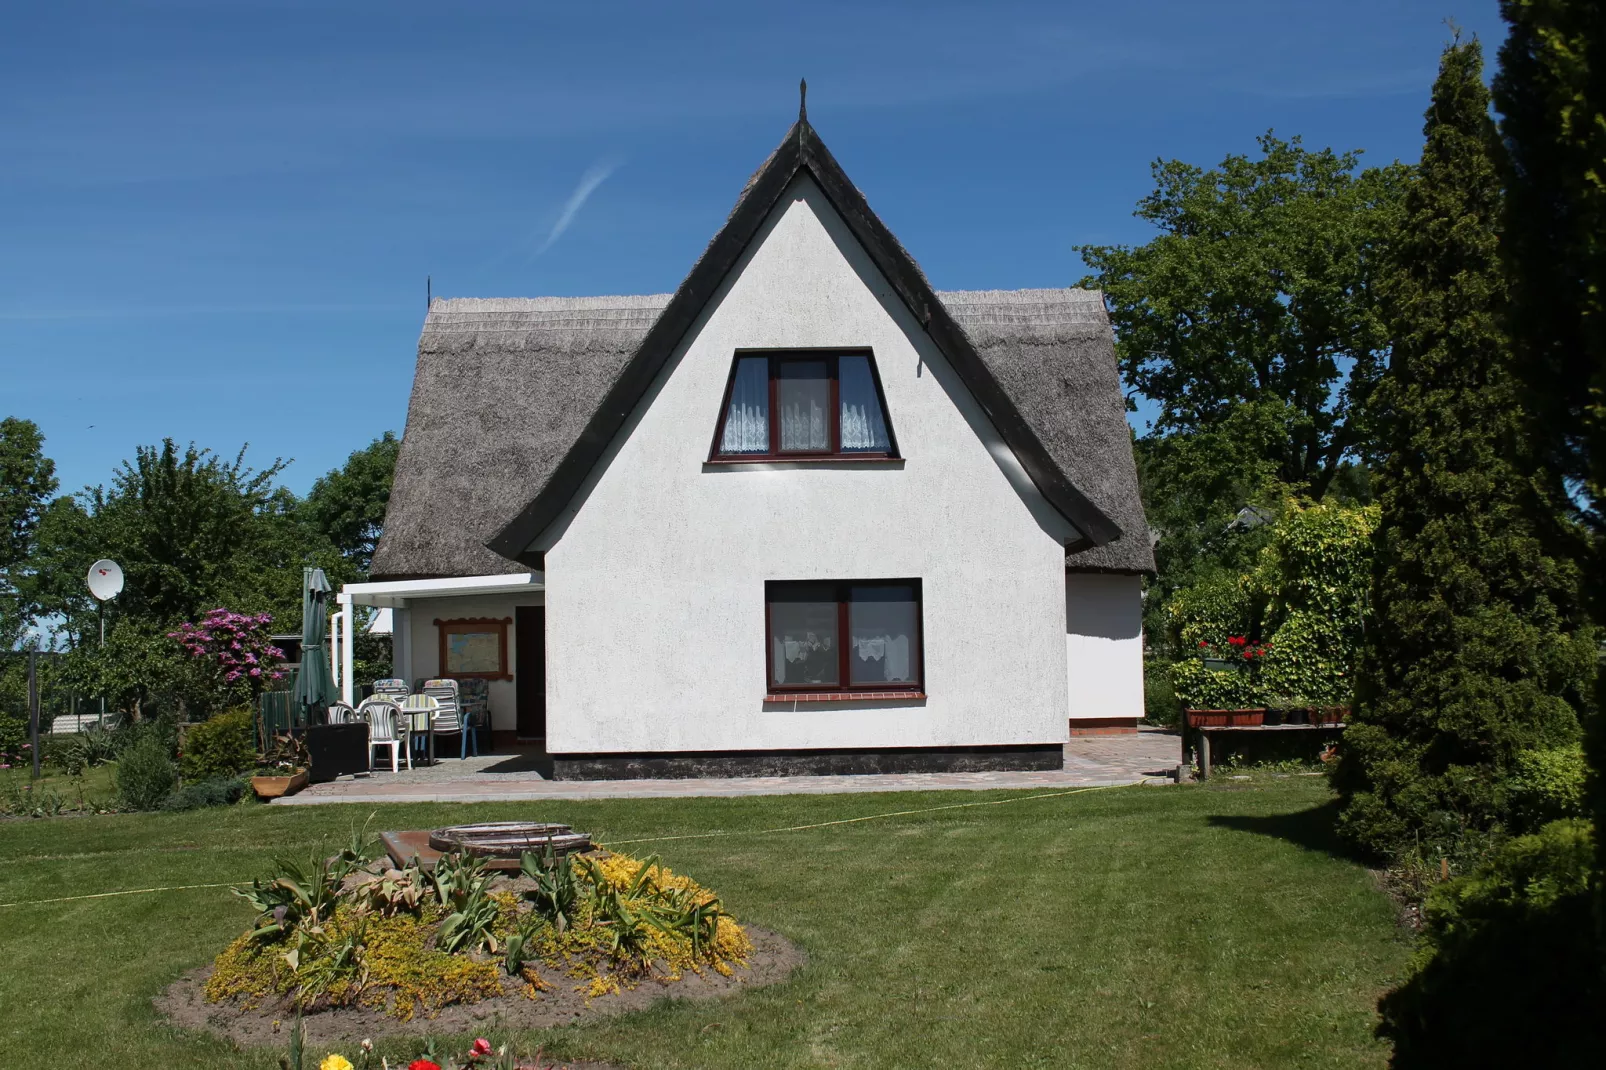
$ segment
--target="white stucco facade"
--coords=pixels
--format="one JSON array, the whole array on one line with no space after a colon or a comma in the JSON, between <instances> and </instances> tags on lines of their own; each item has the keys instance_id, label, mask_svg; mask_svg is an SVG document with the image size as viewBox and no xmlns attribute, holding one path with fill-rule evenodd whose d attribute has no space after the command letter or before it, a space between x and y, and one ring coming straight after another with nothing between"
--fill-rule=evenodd
<instances>
[{"instance_id":1,"label":"white stucco facade","mask_svg":"<svg viewBox=\"0 0 1606 1070\"><path fill-rule=\"evenodd\" d=\"M1065 582L1068 713L1071 721L1095 719L1129 719L1134 722L1143 716L1142 604L1140 576L1087 573L1067 573Z\"/></svg>"},{"instance_id":2,"label":"white stucco facade","mask_svg":"<svg viewBox=\"0 0 1606 1070\"><path fill-rule=\"evenodd\" d=\"M1074 529L1045 503L945 360L812 182L802 178L789 190L558 524L534 544L546 553L548 750L557 754L1045 744L1066 740L1070 669L1064 546ZM766 702L765 581L904 579L922 581L926 698L801 704ZM736 350L865 347L873 350L902 461L716 466L705 464ZM415 671L435 654L413 620Z\"/></svg>"}]
</instances>

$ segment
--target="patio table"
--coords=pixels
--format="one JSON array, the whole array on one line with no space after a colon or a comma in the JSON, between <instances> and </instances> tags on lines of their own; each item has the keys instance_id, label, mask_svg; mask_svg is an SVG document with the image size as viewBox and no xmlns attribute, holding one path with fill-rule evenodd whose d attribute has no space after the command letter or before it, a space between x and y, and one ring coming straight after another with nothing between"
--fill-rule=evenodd
<instances>
[{"instance_id":1,"label":"patio table","mask_svg":"<svg viewBox=\"0 0 1606 1070\"><path fill-rule=\"evenodd\" d=\"M421 730L427 735L427 765L436 765L434 715L436 710L425 708L412 709L403 707L402 713L408 718L410 731L415 734ZM420 717L424 721L420 726Z\"/></svg>"}]
</instances>

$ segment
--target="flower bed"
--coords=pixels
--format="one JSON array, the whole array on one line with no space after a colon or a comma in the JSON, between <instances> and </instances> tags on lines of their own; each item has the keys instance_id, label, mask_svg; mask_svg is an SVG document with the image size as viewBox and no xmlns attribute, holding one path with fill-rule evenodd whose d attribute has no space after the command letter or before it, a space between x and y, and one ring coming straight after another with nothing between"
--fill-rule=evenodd
<instances>
[{"instance_id":1,"label":"flower bed","mask_svg":"<svg viewBox=\"0 0 1606 1070\"><path fill-rule=\"evenodd\" d=\"M309 867L281 862L277 874L236 890L258 910L256 924L222 951L198 988L202 1000L248 1015L360 1015L370 1028L376 1015L396 1023L433 1019L444 1010L495 1000L499 1011L515 1003L581 1005L629 993L649 980L664 987L697 980L691 987L710 991L748 966L756 944L711 890L651 859L598 851L573 857L524 855L518 873L499 875L472 857L444 854L431 870L365 862L358 850L349 849ZM779 938L764 933L761 951L768 956Z\"/></svg>"}]
</instances>

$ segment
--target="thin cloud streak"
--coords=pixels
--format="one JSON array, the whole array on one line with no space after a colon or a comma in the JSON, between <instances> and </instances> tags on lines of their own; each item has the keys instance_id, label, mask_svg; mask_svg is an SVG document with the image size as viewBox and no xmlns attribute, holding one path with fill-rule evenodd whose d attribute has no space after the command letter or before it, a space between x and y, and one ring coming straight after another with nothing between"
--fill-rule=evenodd
<instances>
[{"instance_id":1,"label":"thin cloud streak","mask_svg":"<svg viewBox=\"0 0 1606 1070\"><path fill-rule=\"evenodd\" d=\"M590 196L619 167L616 161L600 161L587 170L564 206L556 222L547 237L530 256L532 260L547 251L569 227Z\"/></svg>"}]
</instances>

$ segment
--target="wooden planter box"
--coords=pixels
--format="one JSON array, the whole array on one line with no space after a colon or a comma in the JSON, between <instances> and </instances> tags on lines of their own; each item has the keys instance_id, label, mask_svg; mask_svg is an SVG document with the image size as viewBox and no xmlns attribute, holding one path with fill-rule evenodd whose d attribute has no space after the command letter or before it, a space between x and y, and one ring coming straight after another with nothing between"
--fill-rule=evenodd
<instances>
[{"instance_id":1,"label":"wooden planter box","mask_svg":"<svg viewBox=\"0 0 1606 1070\"><path fill-rule=\"evenodd\" d=\"M290 776L253 776L250 781L253 792L260 798L269 799L293 794L307 784L309 776L308 771L303 769Z\"/></svg>"},{"instance_id":2,"label":"wooden planter box","mask_svg":"<svg viewBox=\"0 0 1606 1070\"><path fill-rule=\"evenodd\" d=\"M1262 708L1252 709L1218 710L1186 710L1187 725L1194 728L1205 727L1257 727L1263 725L1265 710Z\"/></svg>"}]
</instances>

